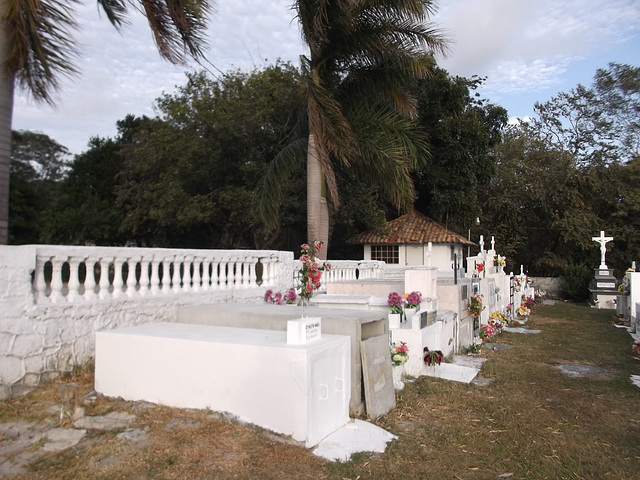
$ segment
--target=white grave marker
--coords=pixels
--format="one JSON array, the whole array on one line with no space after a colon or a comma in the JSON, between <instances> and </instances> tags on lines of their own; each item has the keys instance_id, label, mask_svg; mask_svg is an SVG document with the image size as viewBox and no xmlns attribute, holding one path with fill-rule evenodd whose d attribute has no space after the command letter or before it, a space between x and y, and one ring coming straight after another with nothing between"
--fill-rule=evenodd
<instances>
[{"instance_id":1,"label":"white grave marker","mask_svg":"<svg viewBox=\"0 0 640 480\"><path fill-rule=\"evenodd\" d=\"M601 256L601 263L598 269L608 269L605 261L606 251L606 243L607 243L613 240L613 237L605 237L605 232L602 230L599 237L592 237L592 240L600 244Z\"/></svg>"}]
</instances>

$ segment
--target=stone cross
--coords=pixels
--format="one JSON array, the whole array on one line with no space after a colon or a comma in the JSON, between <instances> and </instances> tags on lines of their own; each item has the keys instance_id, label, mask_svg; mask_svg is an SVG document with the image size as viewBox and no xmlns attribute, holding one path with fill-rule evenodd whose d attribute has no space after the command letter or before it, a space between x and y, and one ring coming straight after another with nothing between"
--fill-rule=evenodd
<instances>
[{"instance_id":1,"label":"stone cross","mask_svg":"<svg viewBox=\"0 0 640 480\"><path fill-rule=\"evenodd\" d=\"M606 243L607 243L613 240L613 237L605 237L605 232L601 230L600 237L592 237L592 240L600 244L601 256L601 263L598 269L606 269L608 268L605 261L606 249Z\"/></svg>"},{"instance_id":2,"label":"stone cross","mask_svg":"<svg viewBox=\"0 0 640 480\"><path fill-rule=\"evenodd\" d=\"M481 254L484 250L484 242L483 235L480 235L479 245L480 251Z\"/></svg>"},{"instance_id":3,"label":"stone cross","mask_svg":"<svg viewBox=\"0 0 640 480\"><path fill-rule=\"evenodd\" d=\"M493 235L491 238L491 250L495 252L495 239Z\"/></svg>"}]
</instances>

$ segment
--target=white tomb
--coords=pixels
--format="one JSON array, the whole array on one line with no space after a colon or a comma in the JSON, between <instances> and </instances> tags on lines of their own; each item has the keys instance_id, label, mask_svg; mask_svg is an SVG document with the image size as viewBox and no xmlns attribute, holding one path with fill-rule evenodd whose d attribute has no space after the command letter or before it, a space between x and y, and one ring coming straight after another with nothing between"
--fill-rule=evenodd
<instances>
[{"instance_id":1,"label":"white tomb","mask_svg":"<svg viewBox=\"0 0 640 480\"><path fill-rule=\"evenodd\" d=\"M156 323L96 333L95 384L96 391L107 396L118 397L133 401L142 400L180 408L197 408L230 413L242 420L279 433L288 435L310 448L348 422L351 386L349 337L340 335L324 335L310 343L298 345L287 344L286 331L266 330L177 323Z\"/></svg>"}]
</instances>

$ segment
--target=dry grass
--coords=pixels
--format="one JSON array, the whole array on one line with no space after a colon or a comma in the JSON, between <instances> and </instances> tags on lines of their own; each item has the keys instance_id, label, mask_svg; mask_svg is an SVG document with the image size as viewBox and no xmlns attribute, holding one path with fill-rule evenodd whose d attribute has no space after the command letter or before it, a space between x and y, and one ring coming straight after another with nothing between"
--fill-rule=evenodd
<instances>
[{"instance_id":1,"label":"dry grass","mask_svg":"<svg viewBox=\"0 0 640 480\"><path fill-rule=\"evenodd\" d=\"M640 479L640 390L629 382L629 374L640 374L640 367L630 354L631 338L624 330L612 327L610 312L574 305L561 305L540 307L528 324L543 331L538 335L502 334L495 342L515 345L513 349L488 352L482 375L495 380L485 387L421 378L398 393L398 407L375 423L400 437L382 454L360 453L346 463L331 463L314 456L309 450L281 441L258 428L236 425L206 411L190 411L105 399L87 405L87 414L104 414L116 409L137 414L135 427L148 429L149 443L137 444L117 439L116 432L92 433L77 447L46 458L32 465L32 472L15 478L161 479L286 479L313 478L492 479L509 472L512 479ZM41 422L53 418L46 410L60 399L59 385L70 378L53 383L24 398L0 403L0 421L20 418ZM606 367L609 375L603 379L566 377L554 367L562 363L578 363ZM92 376L82 371L73 378L83 394L92 390ZM184 419L184 426L168 429L172 419Z\"/></svg>"}]
</instances>

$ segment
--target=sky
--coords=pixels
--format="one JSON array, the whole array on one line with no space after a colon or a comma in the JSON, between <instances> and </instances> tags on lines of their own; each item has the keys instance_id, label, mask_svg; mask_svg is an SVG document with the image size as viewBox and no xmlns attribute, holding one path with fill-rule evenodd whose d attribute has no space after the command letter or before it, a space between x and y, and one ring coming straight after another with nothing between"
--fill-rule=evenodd
<instances>
[{"instance_id":1,"label":"sky","mask_svg":"<svg viewBox=\"0 0 640 480\"><path fill-rule=\"evenodd\" d=\"M597 68L606 68L611 61L640 67L640 0L439 0L438 10L431 20L449 39L450 50L446 57L437 57L439 65L454 75L487 77L480 96L507 109L511 118L525 118L532 115L535 102L547 102L560 92L569 92L579 84L590 86ZM115 137L116 123L128 114L155 116L154 101L164 93L170 94L186 82L186 72L202 69L199 65L174 66L159 57L145 18L140 15L132 15L132 23L119 34L98 9L94 0L88 0L78 5L77 18L81 28L76 34L81 50L77 66L82 75L64 80L55 107L36 103L26 92L17 91L14 98L13 129L38 131L46 134L76 154L86 151L90 137ZM267 66L279 59L299 65L300 55L306 54L290 0L218 0L216 9L209 21L209 44L204 65L214 74L235 69L249 70Z\"/></svg>"}]
</instances>

